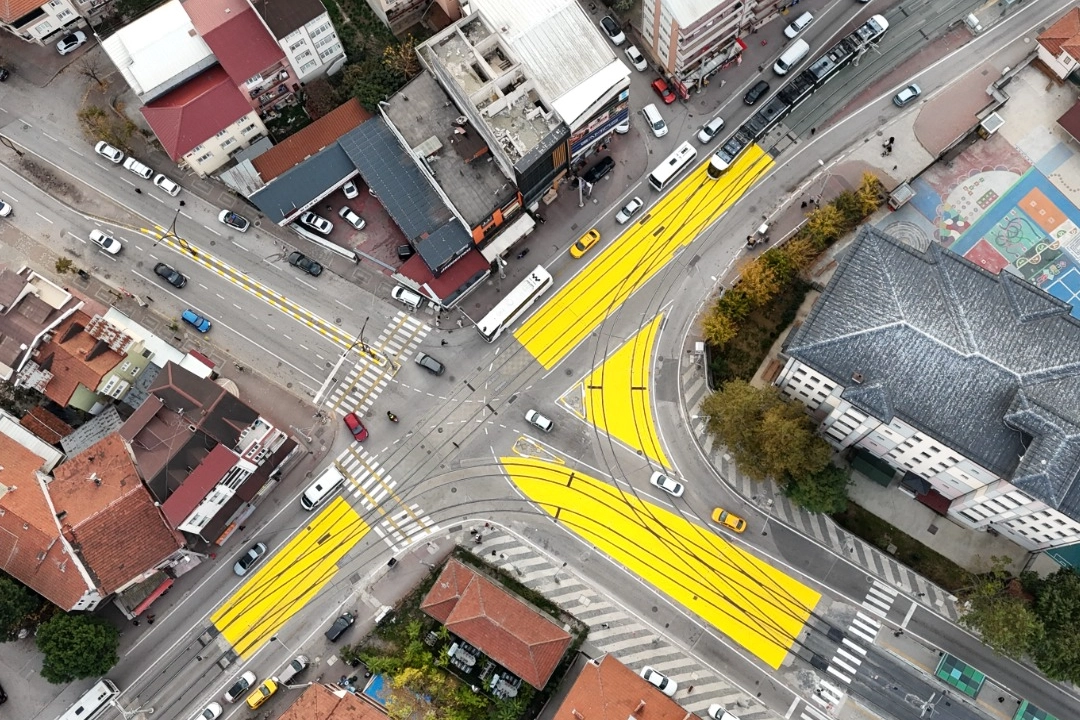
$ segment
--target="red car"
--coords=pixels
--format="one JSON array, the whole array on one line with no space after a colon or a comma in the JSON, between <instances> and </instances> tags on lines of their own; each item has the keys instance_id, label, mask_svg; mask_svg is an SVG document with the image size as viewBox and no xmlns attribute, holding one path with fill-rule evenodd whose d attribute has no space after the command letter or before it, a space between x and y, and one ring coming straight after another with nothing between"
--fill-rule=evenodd
<instances>
[{"instance_id":1,"label":"red car","mask_svg":"<svg viewBox=\"0 0 1080 720\"><path fill-rule=\"evenodd\" d=\"M354 437L355 441L365 441L368 437L368 431L356 413L355 412L344 415L344 421Z\"/></svg>"},{"instance_id":2,"label":"red car","mask_svg":"<svg viewBox=\"0 0 1080 720\"><path fill-rule=\"evenodd\" d=\"M676 100L676 96L664 79L660 78L653 81L651 86L661 97L665 104L671 104Z\"/></svg>"}]
</instances>

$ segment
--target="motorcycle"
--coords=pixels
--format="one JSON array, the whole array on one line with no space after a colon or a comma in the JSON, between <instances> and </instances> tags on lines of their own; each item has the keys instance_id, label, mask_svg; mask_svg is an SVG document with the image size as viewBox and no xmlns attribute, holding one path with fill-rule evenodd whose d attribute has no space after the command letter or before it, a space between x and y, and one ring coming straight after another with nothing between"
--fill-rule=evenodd
<instances>
[{"instance_id":1,"label":"motorcycle","mask_svg":"<svg viewBox=\"0 0 1080 720\"><path fill-rule=\"evenodd\" d=\"M390 421L396 423L399 421L398 417L393 413L391 411L387 411L387 416Z\"/></svg>"},{"instance_id":2,"label":"motorcycle","mask_svg":"<svg viewBox=\"0 0 1080 720\"><path fill-rule=\"evenodd\" d=\"M526 248L522 250L516 255L517 259L522 259L529 254L529 248Z\"/></svg>"}]
</instances>

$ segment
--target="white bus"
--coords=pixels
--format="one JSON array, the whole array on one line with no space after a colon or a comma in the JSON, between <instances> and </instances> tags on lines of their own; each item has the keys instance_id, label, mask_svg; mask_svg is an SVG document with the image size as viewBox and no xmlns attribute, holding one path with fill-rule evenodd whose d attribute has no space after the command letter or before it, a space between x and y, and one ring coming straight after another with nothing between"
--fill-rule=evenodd
<instances>
[{"instance_id":1,"label":"white bus","mask_svg":"<svg viewBox=\"0 0 1080 720\"><path fill-rule=\"evenodd\" d=\"M537 266L526 278L505 297L477 324L477 328L482 337L489 343L494 342L504 330L516 321L553 283L553 278L543 266Z\"/></svg>"},{"instance_id":2,"label":"white bus","mask_svg":"<svg viewBox=\"0 0 1080 720\"><path fill-rule=\"evenodd\" d=\"M697 159L697 151L689 141L685 141L650 174L649 181L653 188L660 192L664 189Z\"/></svg>"},{"instance_id":3,"label":"white bus","mask_svg":"<svg viewBox=\"0 0 1080 720\"><path fill-rule=\"evenodd\" d=\"M92 687L67 711L57 720L92 720L100 716L119 694L119 690L113 682L107 679L102 679Z\"/></svg>"}]
</instances>

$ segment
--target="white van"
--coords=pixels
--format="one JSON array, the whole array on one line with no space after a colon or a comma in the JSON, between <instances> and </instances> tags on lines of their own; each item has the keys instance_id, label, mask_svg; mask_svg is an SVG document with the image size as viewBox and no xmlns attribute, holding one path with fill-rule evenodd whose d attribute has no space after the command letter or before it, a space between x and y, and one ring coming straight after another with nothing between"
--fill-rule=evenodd
<instances>
[{"instance_id":1,"label":"white van","mask_svg":"<svg viewBox=\"0 0 1080 720\"><path fill-rule=\"evenodd\" d=\"M774 65L774 72L779 75L784 75L795 66L805 59L811 49L809 45L804 39L798 39L792 43L788 49L784 52Z\"/></svg>"},{"instance_id":2,"label":"white van","mask_svg":"<svg viewBox=\"0 0 1080 720\"><path fill-rule=\"evenodd\" d=\"M304 492L300 500L302 508L308 511L312 511L320 505L343 485L345 478L333 464L322 471Z\"/></svg>"},{"instance_id":3,"label":"white van","mask_svg":"<svg viewBox=\"0 0 1080 720\"><path fill-rule=\"evenodd\" d=\"M814 17L810 12L803 12L798 18L785 28L784 33L788 39L793 39L805 29L813 21Z\"/></svg>"},{"instance_id":4,"label":"white van","mask_svg":"<svg viewBox=\"0 0 1080 720\"><path fill-rule=\"evenodd\" d=\"M650 103L643 108L642 112L655 137L659 138L665 136L668 132L668 128L661 115L655 105Z\"/></svg>"},{"instance_id":5,"label":"white van","mask_svg":"<svg viewBox=\"0 0 1080 720\"><path fill-rule=\"evenodd\" d=\"M422 296L417 293L402 286L395 286L392 290L391 295L393 299L397 300L408 307L412 310L418 310L423 301Z\"/></svg>"}]
</instances>

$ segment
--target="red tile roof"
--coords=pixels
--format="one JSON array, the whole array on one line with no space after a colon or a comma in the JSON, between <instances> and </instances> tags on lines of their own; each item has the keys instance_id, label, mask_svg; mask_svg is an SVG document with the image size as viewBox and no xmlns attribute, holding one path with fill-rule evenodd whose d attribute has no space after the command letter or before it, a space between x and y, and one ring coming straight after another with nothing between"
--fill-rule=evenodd
<instances>
[{"instance_id":1,"label":"red tile roof","mask_svg":"<svg viewBox=\"0 0 1080 720\"><path fill-rule=\"evenodd\" d=\"M221 130L253 111L248 101L237 88L235 83L221 66L215 66L176 89L144 106L141 111L165 149L174 161L179 161L192 149L215 136Z\"/></svg>"},{"instance_id":2,"label":"red tile roof","mask_svg":"<svg viewBox=\"0 0 1080 720\"><path fill-rule=\"evenodd\" d=\"M98 339L84 331L93 318L78 310L57 327L51 340L41 346L36 359L39 365L46 366L53 376L43 392L47 397L65 407L80 384L91 390L96 390L103 377L123 360L124 356L110 349L100 347Z\"/></svg>"},{"instance_id":3,"label":"red tile roof","mask_svg":"<svg viewBox=\"0 0 1080 720\"><path fill-rule=\"evenodd\" d=\"M158 566L184 544L183 536L167 527L161 513L139 478L128 447L117 433L112 433L55 469L49 491L63 531L79 552L104 594L111 594L146 572Z\"/></svg>"},{"instance_id":4,"label":"red tile roof","mask_svg":"<svg viewBox=\"0 0 1080 720\"><path fill-rule=\"evenodd\" d=\"M697 716L687 711L612 656L607 654L599 660L592 660L585 664L570 690L552 716L556 720L696 720Z\"/></svg>"},{"instance_id":5,"label":"red tile roof","mask_svg":"<svg viewBox=\"0 0 1080 720\"><path fill-rule=\"evenodd\" d=\"M26 585L59 607L69 611L92 588L88 579L79 569L80 561L65 552L67 546L61 541L58 527L36 473L43 465L43 459L8 436L0 433L0 509L0 569Z\"/></svg>"},{"instance_id":6,"label":"red tile roof","mask_svg":"<svg viewBox=\"0 0 1080 720\"><path fill-rule=\"evenodd\" d=\"M252 160L253 165L263 181L268 182L289 170L304 160L332 144L348 132L374 116L361 106L358 100L353 98Z\"/></svg>"},{"instance_id":7,"label":"red tile roof","mask_svg":"<svg viewBox=\"0 0 1080 720\"><path fill-rule=\"evenodd\" d=\"M223 444L218 444L209 454L188 476L179 487L168 498L162 505L162 510L170 527L177 528L205 498L209 492L236 463L240 457Z\"/></svg>"},{"instance_id":8,"label":"red tile roof","mask_svg":"<svg viewBox=\"0 0 1080 720\"><path fill-rule=\"evenodd\" d=\"M28 411L20 420L20 424L41 439L50 444L57 445L60 440L73 432L73 428L43 407L35 406Z\"/></svg>"},{"instance_id":9,"label":"red tile roof","mask_svg":"<svg viewBox=\"0 0 1080 720\"><path fill-rule=\"evenodd\" d=\"M1051 26L1037 37L1037 41L1043 45L1055 57L1060 56L1063 49L1068 51L1073 58L1080 59L1080 8L1072 8Z\"/></svg>"},{"instance_id":10,"label":"red tile roof","mask_svg":"<svg viewBox=\"0 0 1080 720\"><path fill-rule=\"evenodd\" d=\"M280 715L279 720L387 720L387 714L365 697L342 690L335 691L317 682L310 685L289 707L284 713Z\"/></svg>"},{"instance_id":11,"label":"red tile roof","mask_svg":"<svg viewBox=\"0 0 1080 720\"><path fill-rule=\"evenodd\" d=\"M11 23L44 4L42 0L0 0L0 21L7 23Z\"/></svg>"},{"instance_id":12,"label":"red tile roof","mask_svg":"<svg viewBox=\"0 0 1080 720\"><path fill-rule=\"evenodd\" d=\"M421 603L421 609L444 624L452 632L537 689L543 689L572 641L569 633L491 581L455 560L451 560L446 565L435 584Z\"/></svg>"},{"instance_id":13,"label":"red tile roof","mask_svg":"<svg viewBox=\"0 0 1080 720\"><path fill-rule=\"evenodd\" d=\"M246 0L184 0L183 6L196 30L211 49L221 65L238 86L284 59L284 52Z\"/></svg>"}]
</instances>

